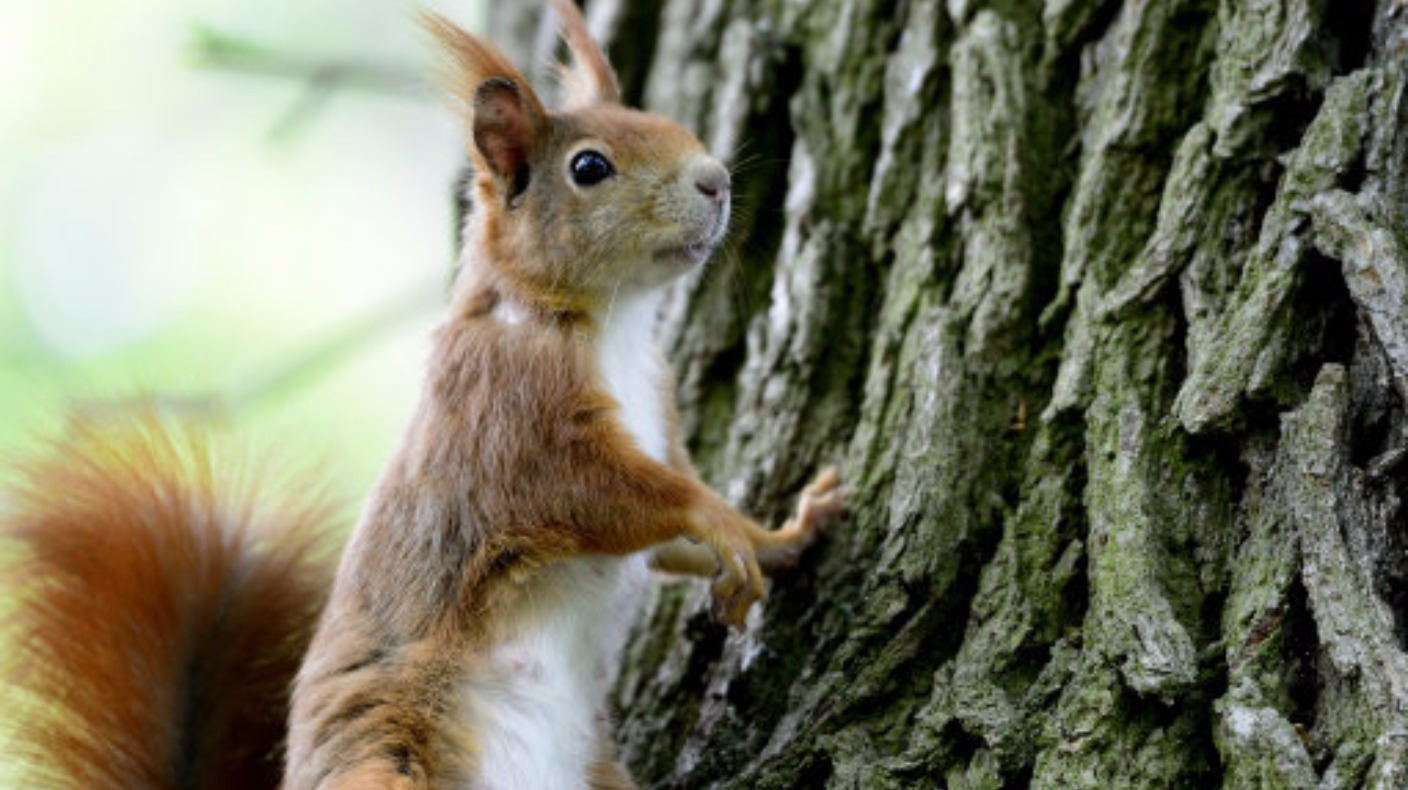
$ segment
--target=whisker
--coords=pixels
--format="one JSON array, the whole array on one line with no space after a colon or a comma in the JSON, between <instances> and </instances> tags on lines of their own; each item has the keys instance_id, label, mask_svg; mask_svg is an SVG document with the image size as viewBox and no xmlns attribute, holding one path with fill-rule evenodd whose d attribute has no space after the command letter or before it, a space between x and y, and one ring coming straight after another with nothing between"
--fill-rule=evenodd
<instances>
[{"instance_id":1,"label":"whisker","mask_svg":"<svg viewBox=\"0 0 1408 790\"><path fill-rule=\"evenodd\" d=\"M724 157L725 163L732 163L738 160L741 155L745 153L752 143L751 139L747 137L743 137L737 143L732 150L727 153ZM732 164L729 164L729 169L732 170Z\"/></svg>"},{"instance_id":2,"label":"whisker","mask_svg":"<svg viewBox=\"0 0 1408 790\"><path fill-rule=\"evenodd\" d=\"M747 155L731 161L727 167L731 175L735 175L745 172L754 166L762 159L762 155L758 153L751 153Z\"/></svg>"}]
</instances>

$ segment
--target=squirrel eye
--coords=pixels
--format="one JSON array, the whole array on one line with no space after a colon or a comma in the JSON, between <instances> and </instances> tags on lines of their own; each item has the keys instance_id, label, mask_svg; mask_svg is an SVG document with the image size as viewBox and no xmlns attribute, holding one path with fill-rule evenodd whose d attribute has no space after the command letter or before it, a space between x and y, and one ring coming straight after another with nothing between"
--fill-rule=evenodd
<instances>
[{"instance_id":1,"label":"squirrel eye","mask_svg":"<svg viewBox=\"0 0 1408 790\"><path fill-rule=\"evenodd\" d=\"M583 150L575 155L570 162L570 170L573 182L580 186L587 187L595 185L614 175L616 171L611 162L602 154L594 150Z\"/></svg>"}]
</instances>

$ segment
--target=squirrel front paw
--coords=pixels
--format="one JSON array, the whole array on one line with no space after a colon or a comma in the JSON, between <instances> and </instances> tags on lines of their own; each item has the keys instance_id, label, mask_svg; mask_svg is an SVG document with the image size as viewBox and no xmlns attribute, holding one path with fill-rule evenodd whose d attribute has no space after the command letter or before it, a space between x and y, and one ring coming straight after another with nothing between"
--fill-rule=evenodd
<instances>
[{"instance_id":1,"label":"squirrel front paw","mask_svg":"<svg viewBox=\"0 0 1408 790\"><path fill-rule=\"evenodd\" d=\"M751 605L764 597L765 588L749 528L760 529L720 501L717 506L701 513L691 537L707 545L718 558L718 569L712 584L713 614L719 622L741 629Z\"/></svg>"},{"instance_id":2,"label":"squirrel front paw","mask_svg":"<svg viewBox=\"0 0 1408 790\"><path fill-rule=\"evenodd\" d=\"M770 533L767 545L756 547L760 566L768 573L793 566L804 551L813 544L825 524L841 516L845 512L844 490L839 472L834 466L828 466L800 493L795 515L780 528Z\"/></svg>"},{"instance_id":3,"label":"squirrel front paw","mask_svg":"<svg viewBox=\"0 0 1408 790\"><path fill-rule=\"evenodd\" d=\"M754 523L721 502L716 508L705 510L692 537L708 545L718 557L718 570L712 586L714 616L722 623L741 628L752 604L764 597L765 591L762 574L794 565L804 550L814 543L823 525L844 513L844 490L839 473L834 467L827 467L802 491L795 515L777 530L768 530Z\"/></svg>"},{"instance_id":4,"label":"squirrel front paw","mask_svg":"<svg viewBox=\"0 0 1408 790\"><path fill-rule=\"evenodd\" d=\"M715 547L720 554L722 569L711 585L713 615L717 621L742 631L749 610L754 602L761 600L765 594L762 572L750 546L745 542L741 545Z\"/></svg>"}]
</instances>

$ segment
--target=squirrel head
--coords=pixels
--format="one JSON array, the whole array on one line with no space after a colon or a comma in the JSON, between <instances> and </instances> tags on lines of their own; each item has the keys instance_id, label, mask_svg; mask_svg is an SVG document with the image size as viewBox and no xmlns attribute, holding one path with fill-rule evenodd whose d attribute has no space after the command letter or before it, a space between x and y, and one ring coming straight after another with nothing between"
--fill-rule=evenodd
<instances>
[{"instance_id":1,"label":"squirrel head","mask_svg":"<svg viewBox=\"0 0 1408 790\"><path fill-rule=\"evenodd\" d=\"M573 58L561 70L567 97L560 110L549 112L518 70L496 48L441 17L427 13L423 21L449 57L442 80L465 116L467 147L475 173L472 224L477 254L525 295L560 309L591 309L621 293L658 287L707 259L726 233L730 201L730 174L688 130L667 118L622 106L615 73L571 1L552 0L562 20L562 36Z\"/></svg>"}]
</instances>

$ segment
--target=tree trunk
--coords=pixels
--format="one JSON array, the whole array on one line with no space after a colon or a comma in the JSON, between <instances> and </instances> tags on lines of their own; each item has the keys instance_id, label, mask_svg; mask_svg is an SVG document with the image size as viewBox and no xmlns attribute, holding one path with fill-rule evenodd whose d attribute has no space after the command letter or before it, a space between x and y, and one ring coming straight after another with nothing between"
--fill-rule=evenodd
<instances>
[{"instance_id":1,"label":"tree trunk","mask_svg":"<svg viewBox=\"0 0 1408 790\"><path fill-rule=\"evenodd\" d=\"M794 571L776 579L765 608L741 637L709 621L703 584L661 583L645 604L614 693L620 751L644 786L757 788L1408 787L1408 310L1408 7L1400 0L1048 0L1045 4L964 0L673 0L594 9L636 101L685 122L734 164L738 209L731 251L676 291L662 320L692 447L706 478L746 510L777 524L816 467L839 461L849 484L850 513Z\"/></svg>"}]
</instances>

